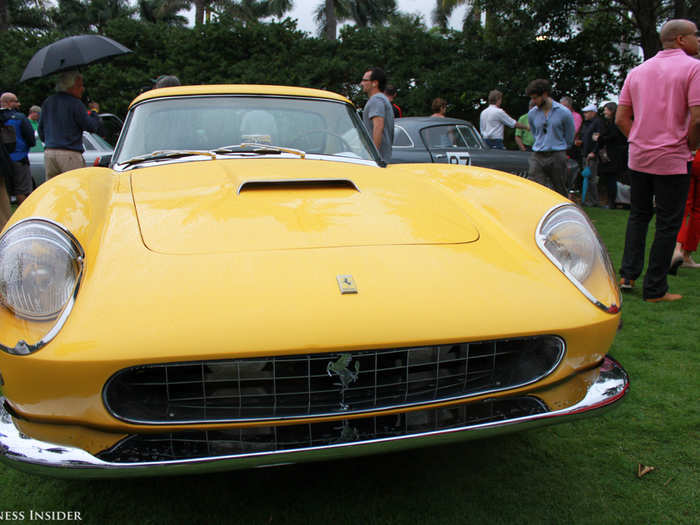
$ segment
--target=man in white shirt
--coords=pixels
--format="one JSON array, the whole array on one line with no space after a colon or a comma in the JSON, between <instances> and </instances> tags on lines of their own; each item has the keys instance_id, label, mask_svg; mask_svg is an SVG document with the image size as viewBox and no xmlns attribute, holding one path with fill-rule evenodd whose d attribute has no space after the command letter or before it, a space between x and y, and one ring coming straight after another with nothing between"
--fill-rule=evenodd
<instances>
[{"instance_id":1,"label":"man in white shirt","mask_svg":"<svg viewBox=\"0 0 700 525\"><path fill-rule=\"evenodd\" d=\"M489 94L488 98L489 106L480 113L480 132L485 141L490 148L499 149L506 149L503 141L504 135L504 126L520 129L529 130L528 126L520 123L513 119L500 107L502 102L502 93L497 90L492 90Z\"/></svg>"}]
</instances>

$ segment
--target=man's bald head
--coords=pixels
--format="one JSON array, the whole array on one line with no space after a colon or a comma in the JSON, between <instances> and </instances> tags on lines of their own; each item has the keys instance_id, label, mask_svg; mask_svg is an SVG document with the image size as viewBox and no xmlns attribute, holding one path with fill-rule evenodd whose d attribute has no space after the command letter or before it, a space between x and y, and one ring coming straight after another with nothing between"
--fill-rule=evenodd
<instances>
[{"instance_id":1,"label":"man's bald head","mask_svg":"<svg viewBox=\"0 0 700 525\"><path fill-rule=\"evenodd\" d=\"M9 92L5 92L0 95L0 106L3 108L12 108L14 104L18 102L17 96L13 93Z\"/></svg>"},{"instance_id":2,"label":"man's bald head","mask_svg":"<svg viewBox=\"0 0 700 525\"><path fill-rule=\"evenodd\" d=\"M674 19L666 22L662 27L660 33L660 39L664 49L675 48L681 48L678 38L681 37L692 35L697 31L696 25L691 21L683 19Z\"/></svg>"}]
</instances>

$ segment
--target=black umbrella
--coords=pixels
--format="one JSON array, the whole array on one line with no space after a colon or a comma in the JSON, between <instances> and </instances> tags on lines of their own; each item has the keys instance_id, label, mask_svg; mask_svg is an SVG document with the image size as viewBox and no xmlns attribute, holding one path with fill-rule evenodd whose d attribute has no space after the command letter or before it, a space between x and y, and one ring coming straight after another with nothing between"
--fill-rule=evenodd
<instances>
[{"instance_id":1,"label":"black umbrella","mask_svg":"<svg viewBox=\"0 0 700 525\"><path fill-rule=\"evenodd\" d=\"M132 51L112 39L99 35L76 35L59 40L39 50L31 59L25 69L20 80L22 82L29 79L43 77L51 74L78 68L114 56L128 53Z\"/></svg>"}]
</instances>

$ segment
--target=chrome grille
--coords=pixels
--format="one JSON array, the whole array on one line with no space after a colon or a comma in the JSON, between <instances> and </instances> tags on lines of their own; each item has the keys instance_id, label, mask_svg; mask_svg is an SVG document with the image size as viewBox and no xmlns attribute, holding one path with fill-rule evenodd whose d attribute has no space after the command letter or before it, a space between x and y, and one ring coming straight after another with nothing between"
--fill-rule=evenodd
<instances>
[{"instance_id":1,"label":"chrome grille","mask_svg":"<svg viewBox=\"0 0 700 525\"><path fill-rule=\"evenodd\" d=\"M325 416L413 406L428 403L450 400L513 388L536 381L553 371L564 355L564 341L555 335L528 338L376 350L161 364L134 367L120 371L109 380L104 390L104 401L109 411L118 418L135 423L160 424L243 421Z\"/></svg>"},{"instance_id":2,"label":"chrome grille","mask_svg":"<svg viewBox=\"0 0 700 525\"><path fill-rule=\"evenodd\" d=\"M151 435L135 435L124 439L114 447L98 454L99 458L107 462L125 463L161 461L215 457L255 453L309 449L343 444L360 443L380 439L415 436L426 433L466 427L509 419L514 419L547 412L546 406L539 400L533 397L521 397L511 399L493 400L453 406L420 410L391 415L339 420L328 422L201 431L184 431Z\"/></svg>"}]
</instances>

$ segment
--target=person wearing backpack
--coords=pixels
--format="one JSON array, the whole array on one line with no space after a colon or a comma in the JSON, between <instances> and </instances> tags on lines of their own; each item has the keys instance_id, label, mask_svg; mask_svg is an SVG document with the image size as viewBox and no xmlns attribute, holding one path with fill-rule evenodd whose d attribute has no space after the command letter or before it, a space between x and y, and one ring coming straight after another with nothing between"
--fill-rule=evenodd
<instances>
[{"instance_id":1,"label":"person wearing backpack","mask_svg":"<svg viewBox=\"0 0 700 525\"><path fill-rule=\"evenodd\" d=\"M6 182L11 178L13 170L12 162L6 149L4 141L0 141L0 230L2 229L11 216L11 209L8 192L7 193Z\"/></svg>"},{"instance_id":2,"label":"person wearing backpack","mask_svg":"<svg viewBox=\"0 0 700 525\"><path fill-rule=\"evenodd\" d=\"M28 155L29 149L35 145L35 138L33 128L27 117L18 111L20 103L17 97L14 93L7 92L0 95L0 117L4 125L11 125L15 130L15 149L9 153L13 166L13 171L11 183L12 193L15 197L18 205L22 203L31 192L33 187Z\"/></svg>"}]
</instances>

